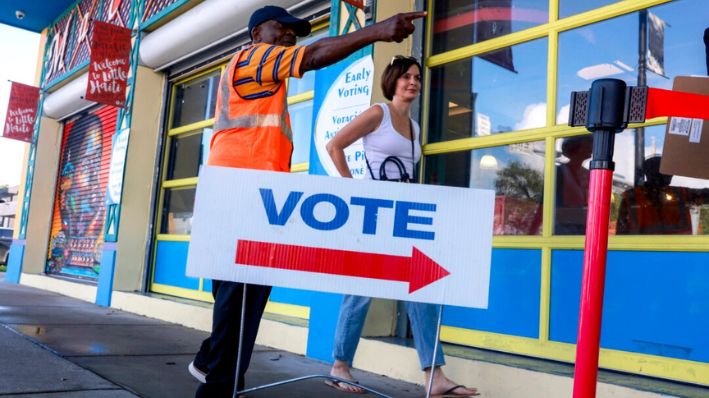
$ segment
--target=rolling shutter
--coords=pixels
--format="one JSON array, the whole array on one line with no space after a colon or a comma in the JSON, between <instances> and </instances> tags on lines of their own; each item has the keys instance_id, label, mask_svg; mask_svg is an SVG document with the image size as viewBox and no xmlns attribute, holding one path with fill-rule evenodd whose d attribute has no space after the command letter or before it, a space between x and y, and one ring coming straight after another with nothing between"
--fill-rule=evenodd
<instances>
[{"instance_id":1,"label":"rolling shutter","mask_svg":"<svg viewBox=\"0 0 709 398\"><path fill-rule=\"evenodd\" d=\"M46 271L48 273L95 280L98 276L103 246L103 234L106 205L105 196L110 165L112 137L116 128L117 108L110 106L104 106L90 110L66 122L64 127L58 173Z\"/></svg>"}]
</instances>

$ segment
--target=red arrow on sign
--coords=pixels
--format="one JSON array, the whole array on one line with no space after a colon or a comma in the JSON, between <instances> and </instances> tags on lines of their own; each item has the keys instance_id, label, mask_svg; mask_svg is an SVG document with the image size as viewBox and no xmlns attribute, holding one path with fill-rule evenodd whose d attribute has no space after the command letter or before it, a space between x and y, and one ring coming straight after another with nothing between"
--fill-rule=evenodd
<instances>
[{"instance_id":1,"label":"red arrow on sign","mask_svg":"<svg viewBox=\"0 0 709 398\"><path fill-rule=\"evenodd\" d=\"M359 277L391 281L409 282L409 294L451 274L448 271L415 247L412 248L412 253L411 257L379 254L282 244L252 241L248 240L239 240L237 246L236 263L240 265L254 266L337 275Z\"/></svg>"}]
</instances>

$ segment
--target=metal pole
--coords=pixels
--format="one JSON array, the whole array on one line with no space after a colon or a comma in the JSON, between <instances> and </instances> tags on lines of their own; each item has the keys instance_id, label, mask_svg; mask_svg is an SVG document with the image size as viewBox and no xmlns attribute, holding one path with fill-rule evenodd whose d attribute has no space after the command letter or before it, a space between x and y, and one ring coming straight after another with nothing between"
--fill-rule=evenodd
<instances>
[{"instance_id":1,"label":"metal pole","mask_svg":"<svg viewBox=\"0 0 709 398\"><path fill-rule=\"evenodd\" d=\"M239 391L239 378L241 367L242 350L244 330L245 314L246 310L247 284L243 284L241 312L240 317L239 339L238 343L237 356L236 368L235 375L235 383L232 398L237 398Z\"/></svg>"},{"instance_id":2,"label":"metal pole","mask_svg":"<svg viewBox=\"0 0 709 398\"><path fill-rule=\"evenodd\" d=\"M648 11L643 10L639 12L639 41L638 51L639 53L637 86L647 86L647 33ZM635 128L634 141L634 182L635 186L644 186L644 176L643 165L645 158L645 132L643 127Z\"/></svg>"},{"instance_id":3,"label":"metal pole","mask_svg":"<svg viewBox=\"0 0 709 398\"><path fill-rule=\"evenodd\" d=\"M437 321L437 325L434 345L431 362L431 371L427 387L426 398L430 398L436 368L435 363L436 355L439 344L440 336L440 331L442 322L442 318L443 304L439 304L439 312Z\"/></svg>"}]
</instances>

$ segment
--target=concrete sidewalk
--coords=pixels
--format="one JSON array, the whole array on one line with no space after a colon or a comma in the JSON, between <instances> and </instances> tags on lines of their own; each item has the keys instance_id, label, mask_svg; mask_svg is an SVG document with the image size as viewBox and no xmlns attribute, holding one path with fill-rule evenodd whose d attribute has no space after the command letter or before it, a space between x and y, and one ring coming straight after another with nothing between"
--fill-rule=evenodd
<instances>
[{"instance_id":1,"label":"concrete sidewalk","mask_svg":"<svg viewBox=\"0 0 709 398\"><path fill-rule=\"evenodd\" d=\"M104 307L45 291L4 282L4 274L0 273L0 397L62 397L81 398L168 397L172 398L193 397L198 383L186 370L206 333L200 331ZM294 354L264 347L257 347L247 377L247 387L310 374L326 374L330 365ZM360 395L341 393L328 387L320 380L309 380L276 388L250 393L249 398L272 397L304 398L323 397L354 397ZM356 370L353 375L364 384L395 397L425 396L423 387Z\"/></svg>"}]
</instances>

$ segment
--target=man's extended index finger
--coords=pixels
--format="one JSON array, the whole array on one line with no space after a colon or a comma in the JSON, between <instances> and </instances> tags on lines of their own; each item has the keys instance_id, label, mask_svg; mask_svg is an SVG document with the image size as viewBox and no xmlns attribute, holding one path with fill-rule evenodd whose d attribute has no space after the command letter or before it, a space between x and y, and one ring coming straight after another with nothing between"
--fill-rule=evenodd
<instances>
[{"instance_id":1,"label":"man's extended index finger","mask_svg":"<svg viewBox=\"0 0 709 398\"><path fill-rule=\"evenodd\" d=\"M406 13L404 14L404 18L410 21L413 20L426 17L427 15L427 11L420 11L416 12L412 12Z\"/></svg>"}]
</instances>

